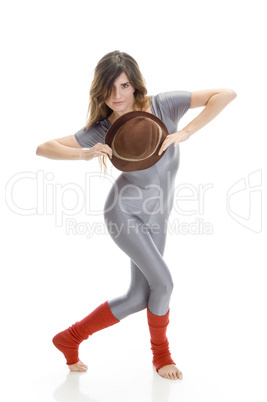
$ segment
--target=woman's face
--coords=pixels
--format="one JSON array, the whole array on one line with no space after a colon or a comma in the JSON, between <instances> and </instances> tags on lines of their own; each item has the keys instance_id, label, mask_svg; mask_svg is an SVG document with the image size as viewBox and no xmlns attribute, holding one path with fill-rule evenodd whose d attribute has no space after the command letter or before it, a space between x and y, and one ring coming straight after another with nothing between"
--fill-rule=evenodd
<instances>
[{"instance_id":1,"label":"woman's face","mask_svg":"<svg viewBox=\"0 0 267 402\"><path fill-rule=\"evenodd\" d=\"M115 80L111 94L109 98L105 100L105 102L109 108L113 110L117 115L122 115L133 110L133 106L135 101L134 93L135 89L130 83L128 78L125 72L124 72Z\"/></svg>"}]
</instances>

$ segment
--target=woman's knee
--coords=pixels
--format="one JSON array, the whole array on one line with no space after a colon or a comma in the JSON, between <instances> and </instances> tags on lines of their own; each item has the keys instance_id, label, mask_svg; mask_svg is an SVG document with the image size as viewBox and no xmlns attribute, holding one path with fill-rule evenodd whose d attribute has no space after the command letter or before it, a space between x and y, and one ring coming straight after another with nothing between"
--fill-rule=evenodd
<instances>
[{"instance_id":1,"label":"woman's knee","mask_svg":"<svg viewBox=\"0 0 267 402\"><path fill-rule=\"evenodd\" d=\"M143 310L148 307L147 306L149 298L149 294L146 292L135 292L134 294L132 293L127 294L126 297L127 302L133 313L136 312Z\"/></svg>"},{"instance_id":2,"label":"woman's knee","mask_svg":"<svg viewBox=\"0 0 267 402\"><path fill-rule=\"evenodd\" d=\"M174 285L172 278L171 277L171 276L160 281L154 286L154 292L158 294L161 297L170 297L173 291Z\"/></svg>"}]
</instances>

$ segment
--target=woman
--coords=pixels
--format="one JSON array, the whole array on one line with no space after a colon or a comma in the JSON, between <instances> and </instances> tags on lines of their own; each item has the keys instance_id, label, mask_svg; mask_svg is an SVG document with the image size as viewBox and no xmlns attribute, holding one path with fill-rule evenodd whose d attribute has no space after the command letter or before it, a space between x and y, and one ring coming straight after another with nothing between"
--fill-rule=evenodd
<instances>
[{"instance_id":1,"label":"woman","mask_svg":"<svg viewBox=\"0 0 267 402\"><path fill-rule=\"evenodd\" d=\"M44 143L37 148L37 155L53 159L88 160L98 157L105 163L107 156L112 160L112 148L104 142L108 131L121 116L133 111L142 111L160 118L167 128L168 133L158 152L160 159L149 168L122 173L112 187L105 203L105 220L110 234L118 246L131 258L131 281L129 289L125 295L103 303L82 320L56 335L53 339L53 343L64 355L71 371L86 371L88 367L79 360L78 352L79 344L95 332L120 322L123 318L146 308L151 340L151 347L153 355L153 363L160 376L169 379L182 379L182 373L176 366L171 356L166 332L169 321L169 304L173 286L171 274L163 258L166 235L166 224L172 207L175 178L179 164L179 143L186 140L209 122L222 111L224 107L236 97L236 93L230 89L208 90L194 92L176 91L148 97L143 78L135 60L127 54L115 51L104 56L97 65L90 92L89 118L85 128L72 135ZM188 109L198 107L204 107L200 114L181 130L177 131L178 122ZM114 226L122 229L114 233ZM152 230L155 223L158 230ZM144 224L147 230L141 230ZM161 205L158 209L159 197ZM119 193L122 199L117 199Z\"/></svg>"}]
</instances>

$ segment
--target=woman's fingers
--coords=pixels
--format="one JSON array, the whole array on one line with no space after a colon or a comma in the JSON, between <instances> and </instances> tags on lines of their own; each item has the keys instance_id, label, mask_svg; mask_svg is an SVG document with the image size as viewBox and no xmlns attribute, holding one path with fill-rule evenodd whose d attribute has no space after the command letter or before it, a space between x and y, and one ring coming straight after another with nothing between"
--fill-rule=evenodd
<instances>
[{"instance_id":1,"label":"woman's fingers","mask_svg":"<svg viewBox=\"0 0 267 402\"><path fill-rule=\"evenodd\" d=\"M95 155L98 156L104 156L108 155L110 158L111 159L112 158L112 154L108 154L103 152L96 152Z\"/></svg>"},{"instance_id":2,"label":"woman's fingers","mask_svg":"<svg viewBox=\"0 0 267 402\"><path fill-rule=\"evenodd\" d=\"M187 140L190 136L185 130L182 130L167 136L162 145L159 151L159 155L164 151L173 143L175 148L180 142Z\"/></svg>"},{"instance_id":3,"label":"woman's fingers","mask_svg":"<svg viewBox=\"0 0 267 402\"><path fill-rule=\"evenodd\" d=\"M162 145L158 153L158 155L162 155L160 154L165 151L171 144L175 142L175 140L174 135L172 135L167 136Z\"/></svg>"},{"instance_id":4,"label":"woman's fingers","mask_svg":"<svg viewBox=\"0 0 267 402\"><path fill-rule=\"evenodd\" d=\"M95 156L102 156L109 155L110 159L112 156L112 149L106 144L98 143L93 147L95 152Z\"/></svg>"}]
</instances>

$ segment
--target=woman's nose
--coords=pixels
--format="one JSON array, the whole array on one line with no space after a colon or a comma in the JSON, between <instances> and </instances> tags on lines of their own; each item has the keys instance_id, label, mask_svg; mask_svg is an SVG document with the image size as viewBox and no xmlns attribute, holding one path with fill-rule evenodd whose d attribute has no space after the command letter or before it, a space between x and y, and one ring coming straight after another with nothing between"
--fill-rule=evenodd
<instances>
[{"instance_id":1,"label":"woman's nose","mask_svg":"<svg viewBox=\"0 0 267 402\"><path fill-rule=\"evenodd\" d=\"M120 95L120 90L118 88L114 87L113 90L113 96L115 99L119 99L121 94Z\"/></svg>"}]
</instances>

